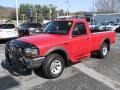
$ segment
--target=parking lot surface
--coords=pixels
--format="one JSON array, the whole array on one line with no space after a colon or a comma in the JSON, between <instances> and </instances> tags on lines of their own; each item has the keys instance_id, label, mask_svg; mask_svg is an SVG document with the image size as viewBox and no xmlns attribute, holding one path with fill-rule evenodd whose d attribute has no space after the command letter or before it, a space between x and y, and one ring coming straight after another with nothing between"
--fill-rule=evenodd
<instances>
[{"instance_id":1,"label":"parking lot surface","mask_svg":"<svg viewBox=\"0 0 120 90\"><path fill-rule=\"evenodd\" d=\"M111 46L111 50L107 57L108 58L102 59L97 58L95 55L92 55L90 59L85 59L80 62L69 67L66 67L63 73L59 78L55 79L48 79L42 75L39 71L40 70L33 71L29 71L22 73L23 72L19 72L13 67L12 67L6 62L5 61L4 51L5 47L5 42L1 43L0 46L0 90L120 90L120 34L117 34L116 41L115 45Z\"/></svg>"}]
</instances>

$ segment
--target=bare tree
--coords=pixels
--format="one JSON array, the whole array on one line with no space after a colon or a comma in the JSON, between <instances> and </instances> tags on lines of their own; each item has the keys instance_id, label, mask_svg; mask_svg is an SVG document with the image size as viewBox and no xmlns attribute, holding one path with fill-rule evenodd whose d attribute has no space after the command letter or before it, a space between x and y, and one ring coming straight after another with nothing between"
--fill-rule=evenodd
<instances>
[{"instance_id":1,"label":"bare tree","mask_svg":"<svg viewBox=\"0 0 120 90\"><path fill-rule=\"evenodd\" d=\"M95 4L96 8L96 11L99 13L115 13L119 11L120 9L120 0L96 0Z\"/></svg>"}]
</instances>

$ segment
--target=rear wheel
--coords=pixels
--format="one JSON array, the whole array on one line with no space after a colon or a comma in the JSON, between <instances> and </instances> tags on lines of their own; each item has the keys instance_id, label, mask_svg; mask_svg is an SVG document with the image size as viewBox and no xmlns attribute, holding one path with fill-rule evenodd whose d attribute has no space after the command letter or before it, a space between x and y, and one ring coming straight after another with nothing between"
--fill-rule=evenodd
<instances>
[{"instance_id":1,"label":"rear wheel","mask_svg":"<svg viewBox=\"0 0 120 90\"><path fill-rule=\"evenodd\" d=\"M105 58L107 56L109 49L108 51L108 47L109 47L107 43L103 43L101 47L99 52L98 53L99 57L101 58Z\"/></svg>"},{"instance_id":2,"label":"rear wheel","mask_svg":"<svg viewBox=\"0 0 120 90\"><path fill-rule=\"evenodd\" d=\"M61 75L64 69L64 60L62 56L58 54L51 54L47 56L43 63L42 68L43 73L49 78L56 78Z\"/></svg>"}]
</instances>

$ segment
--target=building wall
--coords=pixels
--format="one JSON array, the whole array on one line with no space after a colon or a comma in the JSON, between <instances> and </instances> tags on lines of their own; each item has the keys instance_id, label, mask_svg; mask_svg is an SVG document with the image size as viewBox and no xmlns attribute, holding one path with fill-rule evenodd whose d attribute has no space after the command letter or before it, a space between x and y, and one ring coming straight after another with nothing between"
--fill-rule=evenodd
<instances>
[{"instance_id":1,"label":"building wall","mask_svg":"<svg viewBox=\"0 0 120 90\"><path fill-rule=\"evenodd\" d=\"M95 18L95 22L101 23L102 22L111 22L120 23L120 14L100 14L102 15L98 14L98 16L96 13Z\"/></svg>"}]
</instances>

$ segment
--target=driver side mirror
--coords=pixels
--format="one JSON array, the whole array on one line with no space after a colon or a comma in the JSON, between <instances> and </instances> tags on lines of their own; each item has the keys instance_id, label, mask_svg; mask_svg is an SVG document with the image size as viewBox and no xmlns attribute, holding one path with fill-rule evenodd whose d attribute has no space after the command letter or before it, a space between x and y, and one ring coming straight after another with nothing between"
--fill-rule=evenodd
<instances>
[{"instance_id":1,"label":"driver side mirror","mask_svg":"<svg viewBox=\"0 0 120 90\"><path fill-rule=\"evenodd\" d=\"M79 35L79 31L73 31L72 36L73 37L77 37Z\"/></svg>"}]
</instances>

